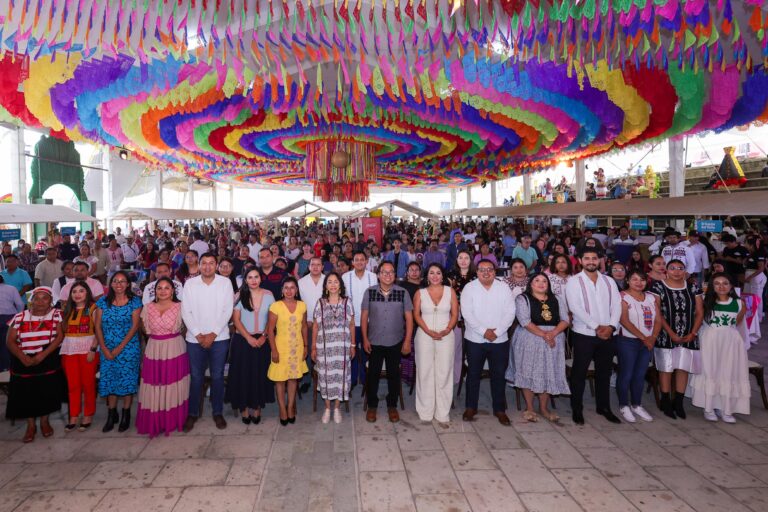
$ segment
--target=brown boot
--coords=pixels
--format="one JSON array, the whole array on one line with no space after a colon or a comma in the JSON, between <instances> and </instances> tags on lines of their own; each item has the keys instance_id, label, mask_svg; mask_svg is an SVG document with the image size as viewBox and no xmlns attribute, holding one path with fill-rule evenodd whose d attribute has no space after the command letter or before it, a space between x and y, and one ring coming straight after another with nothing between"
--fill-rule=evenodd
<instances>
[{"instance_id":1,"label":"brown boot","mask_svg":"<svg viewBox=\"0 0 768 512\"><path fill-rule=\"evenodd\" d=\"M399 421L399 414L397 410L397 408L388 408L388 415L390 422L391 422L395 423Z\"/></svg>"},{"instance_id":2,"label":"brown boot","mask_svg":"<svg viewBox=\"0 0 768 512\"><path fill-rule=\"evenodd\" d=\"M369 408L366 413L366 420L371 423L372 423L376 422L377 416L377 414L376 409Z\"/></svg>"},{"instance_id":3,"label":"brown boot","mask_svg":"<svg viewBox=\"0 0 768 512\"><path fill-rule=\"evenodd\" d=\"M497 417L497 418L500 424L504 425L505 426L510 426L511 422L505 412L501 411L493 414Z\"/></svg>"},{"instance_id":4,"label":"brown boot","mask_svg":"<svg viewBox=\"0 0 768 512\"><path fill-rule=\"evenodd\" d=\"M469 421L467 422L473 421L475 416L477 412L475 409L467 408L464 412L462 416L463 421Z\"/></svg>"}]
</instances>

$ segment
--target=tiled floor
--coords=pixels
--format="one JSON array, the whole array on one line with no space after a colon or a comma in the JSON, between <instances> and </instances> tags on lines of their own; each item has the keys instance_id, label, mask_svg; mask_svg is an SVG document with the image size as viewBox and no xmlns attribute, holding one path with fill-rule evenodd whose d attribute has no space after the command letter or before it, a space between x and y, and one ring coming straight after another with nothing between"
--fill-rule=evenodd
<instances>
[{"instance_id":1,"label":"tiled floor","mask_svg":"<svg viewBox=\"0 0 768 512\"><path fill-rule=\"evenodd\" d=\"M280 427L274 406L267 410L262 424L246 426L230 415L228 429L217 431L210 418L201 419L192 433L154 439L137 436L135 432L102 434L99 427L87 433L64 433L61 417L54 420L55 436L22 446L23 423L0 422L0 512L7 511L284 511L520 511L717 511L768 511L768 416L754 387L752 414L731 425L704 422L700 411L688 404L689 419L672 421L662 416L646 395L654 423L612 425L590 411L591 397L587 397L586 426L572 425L567 399L556 400L562 419L558 424L524 422L514 407L514 392L508 391L513 427L502 427L488 412L488 387L482 383L481 413L475 423L460 421L462 399L457 400L450 426L420 423L413 409L413 397L408 395L401 422L393 425L381 417L376 424L365 423L359 391L352 400L352 412L341 425L323 425L311 411L311 396L300 401L297 424ZM750 353L751 358L767 363L765 342ZM5 409L5 396L1 396L0 411ZM102 408L97 423L104 421Z\"/></svg>"}]
</instances>

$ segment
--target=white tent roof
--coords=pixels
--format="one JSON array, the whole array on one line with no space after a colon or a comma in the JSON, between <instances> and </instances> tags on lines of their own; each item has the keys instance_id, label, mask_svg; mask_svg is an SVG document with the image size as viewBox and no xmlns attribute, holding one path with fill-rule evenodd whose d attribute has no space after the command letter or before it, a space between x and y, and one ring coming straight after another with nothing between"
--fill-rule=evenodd
<instances>
[{"instance_id":1,"label":"white tent roof","mask_svg":"<svg viewBox=\"0 0 768 512\"><path fill-rule=\"evenodd\" d=\"M307 200L301 200L288 205L265 216L264 217L265 220L273 220L282 217L304 217L309 216L319 211L323 211L334 217L342 217L339 213L330 210Z\"/></svg>"},{"instance_id":2,"label":"white tent roof","mask_svg":"<svg viewBox=\"0 0 768 512\"><path fill-rule=\"evenodd\" d=\"M82 213L68 207L56 205L38 204L0 204L0 222L10 224L36 223L59 222L89 222L98 221L95 217Z\"/></svg>"},{"instance_id":3,"label":"white tent roof","mask_svg":"<svg viewBox=\"0 0 768 512\"><path fill-rule=\"evenodd\" d=\"M384 214L388 215L390 206L399 208L402 210L420 217L436 219L440 217L433 213L409 204L400 200L391 200L376 205L372 207L363 209L353 213L350 217L360 217L365 215L374 210L381 209L383 210ZM401 212L392 212L399 216Z\"/></svg>"},{"instance_id":4,"label":"white tent roof","mask_svg":"<svg viewBox=\"0 0 768 512\"><path fill-rule=\"evenodd\" d=\"M140 220L144 219L149 220L173 220L196 219L225 219L248 218L254 217L250 214L241 212L210 210L164 209L166 208L138 208L129 208L118 212L110 217L114 220Z\"/></svg>"}]
</instances>

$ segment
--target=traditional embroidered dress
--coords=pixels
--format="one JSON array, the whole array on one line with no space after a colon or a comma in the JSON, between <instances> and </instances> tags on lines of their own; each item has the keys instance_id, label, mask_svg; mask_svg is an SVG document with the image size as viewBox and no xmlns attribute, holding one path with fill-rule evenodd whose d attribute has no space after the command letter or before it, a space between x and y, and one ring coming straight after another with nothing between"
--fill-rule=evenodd
<instances>
[{"instance_id":1,"label":"traditional embroidered dress","mask_svg":"<svg viewBox=\"0 0 768 512\"><path fill-rule=\"evenodd\" d=\"M351 383L350 358L351 336L349 326L354 316L353 306L349 299L340 299L337 304L330 304L327 299L322 298L316 303L313 320L318 326L318 334L316 343L317 355L315 366L318 376L318 388L323 399L348 401Z\"/></svg>"}]
</instances>

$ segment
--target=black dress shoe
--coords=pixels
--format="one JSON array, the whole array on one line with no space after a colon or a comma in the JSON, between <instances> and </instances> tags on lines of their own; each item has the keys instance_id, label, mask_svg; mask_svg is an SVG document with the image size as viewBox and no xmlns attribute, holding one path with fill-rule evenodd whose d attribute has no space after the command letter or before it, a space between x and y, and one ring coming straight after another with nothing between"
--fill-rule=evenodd
<instances>
[{"instance_id":1,"label":"black dress shoe","mask_svg":"<svg viewBox=\"0 0 768 512\"><path fill-rule=\"evenodd\" d=\"M289 420L287 419L280 419L280 424L283 426L287 426L289 424Z\"/></svg>"},{"instance_id":2,"label":"black dress shoe","mask_svg":"<svg viewBox=\"0 0 768 512\"><path fill-rule=\"evenodd\" d=\"M580 425L584 425L585 421L584 419L583 412L579 411L573 411L572 415L572 419L575 424Z\"/></svg>"},{"instance_id":3,"label":"black dress shoe","mask_svg":"<svg viewBox=\"0 0 768 512\"><path fill-rule=\"evenodd\" d=\"M243 423L247 425L251 424L251 417L249 416L242 416L241 419Z\"/></svg>"},{"instance_id":4,"label":"black dress shoe","mask_svg":"<svg viewBox=\"0 0 768 512\"><path fill-rule=\"evenodd\" d=\"M255 425L258 425L261 421L261 417L260 415L258 416L250 416L250 422Z\"/></svg>"},{"instance_id":5,"label":"black dress shoe","mask_svg":"<svg viewBox=\"0 0 768 512\"><path fill-rule=\"evenodd\" d=\"M596 413L602 416L610 422L617 424L621 424L621 420L609 409L606 409L601 411L599 409Z\"/></svg>"},{"instance_id":6,"label":"black dress shoe","mask_svg":"<svg viewBox=\"0 0 768 512\"><path fill-rule=\"evenodd\" d=\"M294 417L287 418L287 422L291 424L294 424L296 420L296 419L295 415Z\"/></svg>"}]
</instances>

